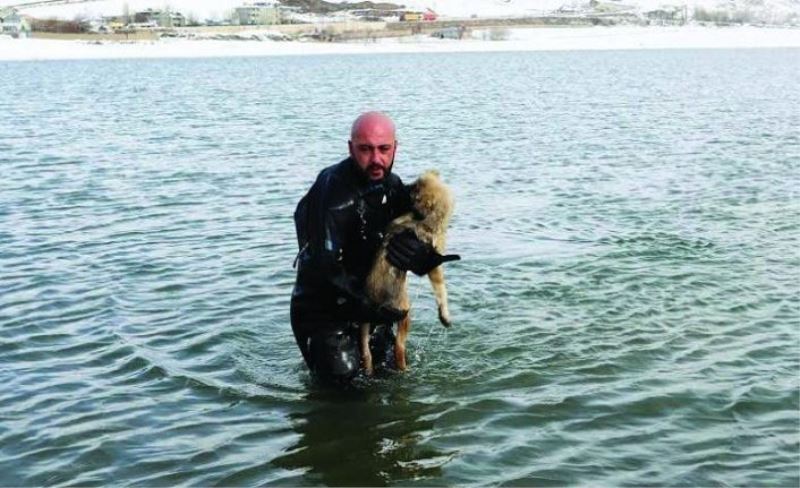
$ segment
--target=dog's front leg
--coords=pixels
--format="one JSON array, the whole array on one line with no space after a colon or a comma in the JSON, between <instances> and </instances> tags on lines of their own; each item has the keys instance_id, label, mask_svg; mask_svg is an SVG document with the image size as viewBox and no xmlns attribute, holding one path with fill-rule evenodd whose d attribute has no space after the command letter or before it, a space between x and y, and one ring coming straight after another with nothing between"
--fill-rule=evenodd
<instances>
[{"instance_id":1,"label":"dog's front leg","mask_svg":"<svg viewBox=\"0 0 800 488\"><path fill-rule=\"evenodd\" d=\"M362 359L366 375L373 375L373 368L372 357L369 345L370 335L370 323L363 323L360 327L360 343Z\"/></svg>"},{"instance_id":2,"label":"dog's front leg","mask_svg":"<svg viewBox=\"0 0 800 488\"><path fill-rule=\"evenodd\" d=\"M446 327L451 326L451 321L448 306L448 299L444 276L443 266L436 266L428 275L430 281L433 288L435 298L437 305L440 322Z\"/></svg>"},{"instance_id":3,"label":"dog's front leg","mask_svg":"<svg viewBox=\"0 0 800 488\"><path fill-rule=\"evenodd\" d=\"M398 324L395 345L395 360L398 370L403 371L407 370L406 351L406 343L407 337L410 331L410 314L407 314Z\"/></svg>"}]
</instances>

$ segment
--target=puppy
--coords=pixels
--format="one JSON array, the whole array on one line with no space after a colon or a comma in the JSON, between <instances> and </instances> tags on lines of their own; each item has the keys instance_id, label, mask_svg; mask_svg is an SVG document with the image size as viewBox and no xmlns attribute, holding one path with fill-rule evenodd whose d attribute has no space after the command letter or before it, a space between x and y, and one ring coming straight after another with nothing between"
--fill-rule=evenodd
<instances>
[{"instance_id":1,"label":"puppy","mask_svg":"<svg viewBox=\"0 0 800 488\"><path fill-rule=\"evenodd\" d=\"M445 247L446 229L454 207L454 200L448 187L441 182L438 172L430 170L419 177L412 186L410 192L414 211L397 218L390 223L366 283L366 294L378 304L388 305L400 310L407 311L411 308L406 285L406 273L391 265L387 260L387 246L392 237L410 229L422 241L432 245L437 252L444 255ZM432 285L441 323L448 328L450 323L443 269L441 265L433 269L428 275ZM408 314L398 325L395 346L395 359L398 370L406 370L406 342L410 327L410 318ZM361 351L365 372L370 376L373 370L372 359L369 347L370 323L361 324Z\"/></svg>"}]
</instances>

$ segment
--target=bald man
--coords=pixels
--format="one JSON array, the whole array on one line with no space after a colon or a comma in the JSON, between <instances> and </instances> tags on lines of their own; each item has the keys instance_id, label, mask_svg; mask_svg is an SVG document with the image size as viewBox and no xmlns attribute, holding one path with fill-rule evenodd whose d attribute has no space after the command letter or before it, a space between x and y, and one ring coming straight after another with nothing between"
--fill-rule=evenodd
<instances>
[{"instance_id":1,"label":"bald man","mask_svg":"<svg viewBox=\"0 0 800 488\"><path fill-rule=\"evenodd\" d=\"M383 113L368 111L354 121L348 143L350 157L321 171L312 187L299 203L294 216L300 250L297 259L297 276L291 299L291 319L294 336L309 369L317 376L328 379L348 380L355 376L361 367L358 343L358 323L369 323L375 325L370 342L375 364L391 367L394 343L392 324L404 317L406 311L383 307L371 301L364 292L364 285L388 223L398 216L411 211L411 202L408 191L398 176L392 172L397 148L396 130L393 121ZM441 263L440 257L429 245L422 243L413 236L404 236L389 243L394 266L423 275Z\"/></svg>"}]
</instances>

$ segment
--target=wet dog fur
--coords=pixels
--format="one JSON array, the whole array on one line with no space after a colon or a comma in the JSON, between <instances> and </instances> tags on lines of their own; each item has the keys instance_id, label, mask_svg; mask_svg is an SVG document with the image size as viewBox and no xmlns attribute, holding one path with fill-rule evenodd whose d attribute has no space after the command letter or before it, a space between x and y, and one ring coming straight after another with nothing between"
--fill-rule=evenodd
<instances>
[{"instance_id":1,"label":"wet dog fur","mask_svg":"<svg viewBox=\"0 0 800 488\"><path fill-rule=\"evenodd\" d=\"M454 207L454 201L451 191L441 181L438 172L430 170L422 174L413 184L410 192L414 211L397 218L390 223L366 283L366 290L369 297L378 304L388 305L403 311L410 311L410 302L407 291L406 278L407 273L391 265L386 258L388 241L394 236L407 230L413 231L420 240L432 245L437 252L444 255L445 249L446 230ZM451 324L443 269L441 265L435 268L428 274L434 293L440 321L446 328ZM397 368L402 371L407 369L406 352L406 342L410 328L410 313L398 323L395 345L395 360ZM369 349L370 323L361 324L360 337L362 358L366 374L371 375L373 371L372 357Z\"/></svg>"}]
</instances>

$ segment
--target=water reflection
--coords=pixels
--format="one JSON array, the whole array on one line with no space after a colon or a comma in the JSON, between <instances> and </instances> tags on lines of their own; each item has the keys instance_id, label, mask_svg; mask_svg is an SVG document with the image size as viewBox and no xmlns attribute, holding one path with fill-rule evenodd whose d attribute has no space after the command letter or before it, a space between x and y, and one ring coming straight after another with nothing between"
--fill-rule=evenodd
<instances>
[{"instance_id":1,"label":"water reflection","mask_svg":"<svg viewBox=\"0 0 800 488\"><path fill-rule=\"evenodd\" d=\"M433 421L425 418L441 407L408 401L407 392L400 390L355 389L344 392L319 388L309 394L307 399L308 409L290 414L290 422L301 438L272 462L276 467L298 472L299 479L294 480L300 484L317 483L332 486L384 486L404 480L431 481L441 477L441 468L454 455L436 450L426 442L434 426Z\"/></svg>"}]
</instances>

